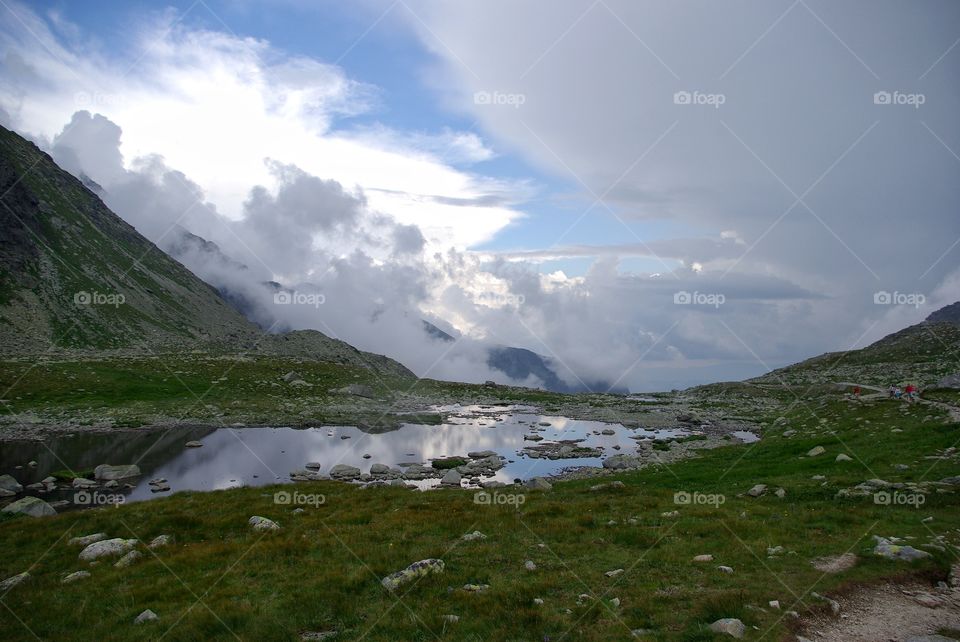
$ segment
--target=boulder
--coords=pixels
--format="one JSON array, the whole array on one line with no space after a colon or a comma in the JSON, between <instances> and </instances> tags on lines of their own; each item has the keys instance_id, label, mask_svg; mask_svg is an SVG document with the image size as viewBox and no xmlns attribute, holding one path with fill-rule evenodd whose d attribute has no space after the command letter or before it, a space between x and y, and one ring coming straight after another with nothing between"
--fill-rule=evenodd
<instances>
[{"instance_id":1,"label":"boulder","mask_svg":"<svg viewBox=\"0 0 960 642\"><path fill-rule=\"evenodd\" d=\"M442 573L445 565L442 559L425 559L412 564L405 569L396 572L382 579L381 583L384 588L390 591L395 591L403 585L410 582L434 573Z\"/></svg>"},{"instance_id":2,"label":"boulder","mask_svg":"<svg viewBox=\"0 0 960 642\"><path fill-rule=\"evenodd\" d=\"M97 482L92 480L80 477L77 477L72 480L71 484L72 488L77 490L97 488Z\"/></svg>"},{"instance_id":3,"label":"boulder","mask_svg":"<svg viewBox=\"0 0 960 642\"><path fill-rule=\"evenodd\" d=\"M712 623L709 627L711 631L721 634L725 634L738 639L742 639L747 629L740 619L732 618L722 618Z\"/></svg>"},{"instance_id":4,"label":"boulder","mask_svg":"<svg viewBox=\"0 0 960 642\"><path fill-rule=\"evenodd\" d=\"M135 619L133 623L138 625L143 624L149 622L157 621L159 618L156 613L149 609L142 611Z\"/></svg>"},{"instance_id":5,"label":"boulder","mask_svg":"<svg viewBox=\"0 0 960 642\"><path fill-rule=\"evenodd\" d=\"M256 531L275 531L280 529L280 526L275 522L267 518L259 516L253 516L248 520L248 524Z\"/></svg>"},{"instance_id":6,"label":"boulder","mask_svg":"<svg viewBox=\"0 0 960 642\"><path fill-rule=\"evenodd\" d=\"M468 453L468 457L472 459L485 459L491 457L497 457L497 453L488 449L483 451L473 451Z\"/></svg>"},{"instance_id":7,"label":"boulder","mask_svg":"<svg viewBox=\"0 0 960 642\"><path fill-rule=\"evenodd\" d=\"M188 448L198 448L203 447L203 446L202 442L193 440L194 441L189 441L185 443L185 447Z\"/></svg>"},{"instance_id":8,"label":"boulder","mask_svg":"<svg viewBox=\"0 0 960 642\"><path fill-rule=\"evenodd\" d=\"M27 580L31 577L29 572L25 572L15 575L0 582L0 592L4 593Z\"/></svg>"},{"instance_id":9,"label":"boulder","mask_svg":"<svg viewBox=\"0 0 960 642\"><path fill-rule=\"evenodd\" d=\"M63 584L67 584L83 579L90 577L90 572L83 570L68 574L62 578L61 583Z\"/></svg>"},{"instance_id":10,"label":"boulder","mask_svg":"<svg viewBox=\"0 0 960 642\"><path fill-rule=\"evenodd\" d=\"M56 510L46 502L38 498L28 496L20 499L6 506L2 510L3 513L14 514L22 514L34 517L43 517L56 515Z\"/></svg>"},{"instance_id":11,"label":"boulder","mask_svg":"<svg viewBox=\"0 0 960 642\"><path fill-rule=\"evenodd\" d=\"M343 464L337 464L330 470L329 475L332 479L341 480L353 480L359 478L361 474L360 469L355 467Z\"/></svg>"},{"instance_id":12,"label":"boulder","mask_svg":"<svg viewBox=\"0 0 960 642\"><path fill-rule=\"evenodd\" d=\"M451 486L460 487L461 483L461 476L459 472L455 469L451 469L446 472L441 480L441 485L446 486Z\"/></svg>"},{"instance_id":13,"label":"boulder","mask_svg":"<svg viewBox=\"0 0 960 642\"><path fill-rule=\"evenodd\" d=\"M631 455L623 454L617 454L603 460L602 464L603 468L613 470L640 468L645 462L642 458Z\"/></svg>"},{"instance_id":14,"label":"boulder","mask_svg":"<svg viewBox=\"0 0 960 642\"><path fill-rule=\"evenodd\" d=\"M701 563L712 562L714 559L713 555L709 554L702 554L694 557L693 562Z\"/></svg>"},{"instance_id":15,"label":"boulder","mask_svg":"<svg viewBox=\"0 0 960 642\"><path fill-rule=\"evenodd\" d=\"M390 469L387 465L380 463L376 463L371 465L370 470L370 475L385 475L390 473Z\"/></svg>"},{"instance_id":16,"label":"boulder","mask_svg":"<svg viewBox=\"0 0 960 642\"><path fill-rule=\"evenodd\" d=\"M897 545L885 538L878 536L874 536L876 543L873 553L883 558L904 561L913 561L931 556L928 552L916 549L911 546L905 545Z\"/></svg>"},{"instance_id":17,"label":"boulder","mask_svg":"<svg viewBox=\"0 0 960 642\"><path fill-rule=\"evenodd\" d=\"M759 497L763 495L767 492L767 486L764 484L757 484L747 491L747 495L751 497Z\"/></svg>"},{"instance_id":18,"label":"boulder","mask_svg":"<svg viewBox=\"0 0 960 642\"><path fill-rule=\"evenodd\" d=\"M125 568L130 566L141 558L143 554L136 550L131 550L124 555L114 565L115 568Z\"/></svg>"},{"instance_id":19,"label":"boulder","mask_svg":"<svg viewBox=\"0 0 960 642\"><path fill-rule=\"evenodd\" d=\"M839 453L835 459L835 462L843 462L852 461L852 458L847 455L843 453L840 454Z\"/></svg>"},{"instance_id":20,"label":"boulder","mask_svg":"<svg viewBox=\"0 0 960 642\"><path fill-rule=\"evenodd\" d=\"M479 531L475 531L464 535L460 538L465 541L473 541L486 539L486 535Z\"/></svg>"},{"instance_id":21,"label":"boulder","mask_svg":"<svg viewBox=\"0 0 960 642\"><path fill-rule=\"evenodd\" d=\"M532 490L548 491L552 489L552 484L543 477L535 477L524 482L524 486Z\"/></svg>"},{"instance_id":22,"label":"boulder","mask_svg":"<svg viewBox=\"0 0 960 642\"><path fill-rule=\"evenodd\" d=\"M123 555L132 550L139 542L135 539L131 539L113 538L113 539L97 541L85 547L79 555L79 560L89 562L94 561L102 557Z\"/></svg>"},{"instance_id":23,"label":"boulder","mask_svg":"<svg viewBox=\"0 0 960 642\"><path fill-rule=\"evenodd\" d=\"M954 373L956 374L949 375L939 380L936 387L940 388L955 389L960 389L960 373Z\"/></svg>"},{"instance_id":24,"label":"boulder","mask_svg":"<svg viewBox=\"0 0 960 642\"><path fill-rule=\"evenodd\" d=\"M0 490L8 491L14 494L19 493L23 491L23 486L14 478L11 475L5 474L0 476Z\"/></svg>"},{"instance_id":25,"label":"boulder","mask_svg":"<svg viewBox=\"0 0 960 642\"><path fill-rule=\"evenodd\" d=\"M74 537L68 540L68 545L74 545L87 546L93 543L105 540L108 537L106 533L96 533L91 535Z\"/></svg>"},{"instance_id":26,"label":"boulder","mask_svg":"<svg viewBox=\"0 0 960 642\"><path fill-rule=\"evenodd\" d=\"M818 445L807 452L807 457L815 457L822 454L826 452L826 449L822 446Z\"/></svg>"},{"instance_id":27,"label":"boulder","mask_svg":"<svg viewBox=\"0 0 960 642\"><path fill-rule=\"evenodd\" d=\"M95 479L100 481L117 480L140 476L141 472L139 467L135 464L127 465L115 465L101 464L94 469L94 475Z\"/></svg>"}]
</instances>

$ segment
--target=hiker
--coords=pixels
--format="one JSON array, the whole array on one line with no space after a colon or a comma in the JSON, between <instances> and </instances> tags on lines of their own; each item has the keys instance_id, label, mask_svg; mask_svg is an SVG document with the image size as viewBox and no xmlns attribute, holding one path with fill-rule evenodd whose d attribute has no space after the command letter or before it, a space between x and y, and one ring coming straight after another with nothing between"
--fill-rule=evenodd
<instances>
[{"instance_id":1,"label":"hiker","mask_svg":"<svg viewBox=\"0 0 960 642\"><path fill-rule=\"evenodd\" d=\"M888 392L889 398L893 399L895 397L896 391L896 387L895 385L891 385L888 390Z\"/></svg>"},{"instance_id":2,"label":"hiker","mask_svg":"<svg viewBox=\"0 0 960 642\"><path fill-rule=\"evenodd\" d=\"M861 387L858 385L854 387L853 392L854 395L856 399L859 399L861 394Z\"/></svg>"},{"instance_id":3,"label":"hiker","mask_svg":"<svg viewBox=\"0 0 960 642\"><path fill-rule=\"evenodd\" d=\"M905 397L908 402L913 403L916 397L916 387L912 384L908 384L905 389Z\"/></svg>"},{"instance_id":4,"label":"hiker","mask_svg":"<svg viewBox=\"0 0 960 642\"><path fill-rule=\"evenodd\" d=\"M898 386L897 385L894 389L894 398L898 400L901 399L902 393L902 389Z\"/></svg>"}]
</instances>

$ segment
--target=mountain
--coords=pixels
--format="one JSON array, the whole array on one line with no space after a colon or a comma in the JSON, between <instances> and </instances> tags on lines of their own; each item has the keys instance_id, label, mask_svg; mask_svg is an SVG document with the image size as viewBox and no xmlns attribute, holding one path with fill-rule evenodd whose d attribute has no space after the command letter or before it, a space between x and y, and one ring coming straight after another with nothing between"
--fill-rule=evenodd
<instances>
[{"instance_id":1,"label":"mountain","mask_svg":"<svg viewBox=\"0 0 960 642\"><path fill-rule=\"evenodd\" d=\"M365 353L315 331L268 335L238 312L217 291L136 231L108 208L91 188L93 182L80 180L58 167L49 156L15 133L0 126L0 352L9 355L65 351L116 351L155 352L197 350L287 355L362 366L392 375L413 376L403 365L380 355ZM185 250L207 242L184 231L173 235Z\"/></svg>"},{"instance_id":2,"label":"mountain","mask_svg":"<svg viewBox=\"0 0 960 642\"><path fill-rule=\"evenodd\" d=\"M828 353L779 369L748 381L763 384L822 384L843 381L882 386L912 382L919 384L921 388L934 385L944 377L960 371L960 301L931 313L924 321L889 335L862 349L843 352Z\"/></svg>"}]
</instances>

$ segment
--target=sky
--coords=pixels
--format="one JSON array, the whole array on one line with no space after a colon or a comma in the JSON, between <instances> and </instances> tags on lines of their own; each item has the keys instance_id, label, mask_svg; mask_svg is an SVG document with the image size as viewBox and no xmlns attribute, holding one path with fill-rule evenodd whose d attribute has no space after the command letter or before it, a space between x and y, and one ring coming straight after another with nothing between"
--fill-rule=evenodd
<instances>
[{"instance_id":1,"label":"sky","mask_svg":"<svg viewBox=\"0 0 960 642\"><path fill-rule=\"evenodd\" d=\"M485 347L495 344L528 348L551 359L568 383L606 381L641 392L751 376L819 353L862 347L960 298L960 5L950 0L922 0L633 2L628 0L327 1L41 2L4 2L0 8L0 121L46 148L66 170L93 178L111 208L211 284L242 294L261 324L315 329L402 361L420 375L471 381L505 378L485 365ZM314 305L276 305L267 280L305 294ZM184 230L218 244L216 255L183 244ZM452 345L424 335L422 318L458 337Z\"/></svg>"}]
</instances>

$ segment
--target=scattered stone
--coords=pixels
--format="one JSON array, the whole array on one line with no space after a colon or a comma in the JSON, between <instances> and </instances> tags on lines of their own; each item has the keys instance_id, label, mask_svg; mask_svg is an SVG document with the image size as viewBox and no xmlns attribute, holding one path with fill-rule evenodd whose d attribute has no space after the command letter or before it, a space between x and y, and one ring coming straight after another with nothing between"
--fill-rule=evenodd
<instances>
[{"instance_id":1,"label":"scattered stone","mask_svg":"<svg viewBox=\"0 0 960 642\"><path fill-rule=\"evenodd\" d=\"M768 602L768 606L771 608L779 610L780 608L780 602L777 600L772 600Z\"/></svg>"},{"instance_id":2,"label":"scattered stone","mask_svg":"<svg viewBox=\"0 0 960 642\"><path fill-rule=\"evenodd\" d=\"M839 453L835 459L835 462L845 462L852 461L852 458L847 455L843 453L840 454Z\"/></svg>"},{"instance_id":3,"label":"scattered stone","mask_svg":"<svg viewBox=\"0 0 960 642\"><path fill-rule=\"evenodd\" d=\"M603 460L602 464L603 468L612 470L631 469L642 467L645 463L644 459L635 455L621 454L617 454Z\"/></svg>"},{"instance_id":4,"label":"scattered stone","mask_svg":"<svg viewBox=\"0 0 960 642\"><path fill-rule=\"evenodd\" d=\"M447 614L442 616L443 621L449 623L453 624L458 622L460 618L456 615L451 614Z\"/></svg>"},{"instance_id":5,"label":"scattered stone","mask_svg":"<svg viewBox=\"0 0 960 642\"><path fill-rule=\"evenodd\" d=\"M534 598L533 603L534 605L541 606L544 604L544 600L540 598Z\"/></svg>"},{"instance_id":6,"label":"scattered stone","mask_svg":"<svg viewBox=\"0 0 960 642\"><path fill-rule=\"evenodd\" d=\"M4 490L14 494L19 493L23 491L23 486L14 478L11 475L5 474L0 476L0 490Z\"/></svg>"},{"instance_id":7,"label":"scattered stone","mask_svg":"<svg viewBox=\"0 0 960 642\"><path fill-rule=\"evenodd\" d=\"M450 469L443 476L440 483L443 486L451 486L460 487L462 479L460 473L455 469Z\"/></svg>"},{"instance_id":8,"label":"scattered stone","mask_svg":"<svg viewBox=\"0 0 960 642\"><path fill-rule=\"evenodd\" d=\"M840 606L837 601L827 597L815 592L811 592L811 597L824 602L828 604L831 610L834 615L838 615L840 612Z\"/></svg>"},{"instance_id":9,"label":"scattered stone","mask_svg":"<svg viewBox=\"0 0 960 642\"><path fill-rule=\"evenodd\" d=\"M702 554L694 557L692 561L699 563L711 562L715 558L710 554Z\"/></svg>"},{"instance_id":10,"label":"scattered stone","mask_svg":"<svg viewBox=\"0 0 960 642\"><path fill-rule=\"evenodd\" d=\"M29 579L31 577L29 572L25 572L15 575L0 582L0 592L4 593Z\"/></svg>"},{"instance_id":11,"label":"scattered stone","mask_svg":"<svg viewBox=\"0 0 960 642\"><path fill-rule=\"evenodd\" d=\"M445 567L443 560L437 559L425 559L412 564L405 569L396 572L382 579L381 583L384 588L390 591L395 591L401 586L413 580L435 573L442 573Z\"/></svg>"},{"instance_id":12,"label":"scattered stone","mask_svg":"<svg viewBox=\"0 0 960 642\"><path fill-rule=\"evenodd\" d=\"M203 447L203 446L202 442L193 440L195 441L189 441L185 443L185 447L188 448L199 448Z\"/></svg>"},{"instance_id":13,"label":"scattered stone","mask_svg":"<svg viewBox=\"0 0 960 642\"><path fill-rule=\"evenodd\" d=\"M80 570L69 574L62 578L61 583L63 584L67 584L83 579L90 577L90 572L84 570Z\"/></svg>"},{"instance_id":14,"label":"scattered stone","mask_svg":"<svg viewBox=\"0 0 960 642\"><path fill-rule=\"evenodd\" d=\"M779 545L774 547L767 547L767 556L773 556L783 554L785 551L784 547Z\"/></svg>"},{"instance_id":15,"label":"scattered stone","mask_svg":"<svg viewBox=\"0 0 960 642\"><path fill-rule=\"evenodd\" d=\"M491 457L496 457L498 456L496 452L489 450L485 450L483 451L474 451L468 453L468 457L472 459L485 459Z\"/></svg>"},{"instance_id":16,"label":"scattered stone","mask_svg":"<svg viewBox=\"0 0 960 642\"><path fill-rule=\"evenodd\" d=\"M543 437L540 435L535 433L533 434L527 434L523 436L523 440L527 441L531 441L538 442L543 440Z\"/></svg>"},{"instance_id":17,"label":"scattered stone","mask_svg":"<svg viewBox=\"0 0 960 642\"><path fill-rule=\"evenodd\" d=\"M589 490L594 492L609 489L621 489L625 488L625 484L621 481L612 481L614 482L605 483L591 486Z\"/></svg>"},{"instance_id":18,"label":"scattered stone","mask_svg":"<svg viewBox=\"0 0 960 642\"><path fill-rule=\"evenodd\" d=\"M465 591L470 592L481 592L485 591L489 589L489 584L466 584L461 588Z\"/></svg>"},{"instance_id":19,"label":"scattered stone","mask_svg":"<svg viewBox=\"0 0 960 642\"><path fill-rule=\"evenodd\" d=\"M728 574L732 574L735 570L731 567L722 565L717 567L721 572Z\"/></svg>"},{"instance_id":20,"label":"scattered stone","mask_svg":"<svg viewBox=\"0 0 960 642\"><path fill-rule=\"evenodd\" d=\"M97 487L97 482L85 478L77 477L72 480L71 485L73 489L91 489Z\"/></svg>"},{"instance_id":21,"label":"scattered stone","mask_svg":"<svg viewBox=\"0 0 960 642\"><path fill-rule=\"evenodd\" d=\"M486 539L486 535L479 531L475 531L464 535L460 538L465 541L473 541Z\"/></svg>"},{"instance_id":22,"label":"scattered stone","mask_svg":"<svg viewBox=\"0 0 960 642\"><path fill-rule=\"evenodd\" d=\"M133 623L138 625L159 620L159 618L156 613L149 609L142 611L135 619Z\"/></svg>"},{"instance_id":23,"label":"scattered stone","mask_svg":"<svg viewBox=\"0 0 960 642\"><path fill-rule=\"evenodd\" d=\"M524 568L528 571L535 571L537 568L536 564L531 560L526 560L524 563Z\"/></svg>"},{"instance_id":24,"label":"scattered stone","mask_svg":"<svg viewBox=\"0 0 960 642\"><path fill-rule=\"evenodd\" d=\"M20 499L6 506L2 510L3 513L14 514L22 514L34 517L43 517L56 515L56 510L46 502L38 498L28 496Z\"/></svg>"},{"instance_id":25,"label":"scattered stone","mask_svg":"<svg viewBox=\"0 0 960 642\"><path fill-rule=\"evenodd\" d=\"M172 535L162 534L152 539L148 545L149 549L153 550L164 547L170 545L174 543L174 538Z\"/></svg>"},{"instance_id":26,"label":"scattered stone","mask_svg":"<svg viewBox=\"0 0 960 642\"><path fill-rule=\"evenodd\" d=\"M280 530L280 526L275 522L267 518L259 516L253 516L248 520L248 524L256 531L273 531Z\"/></svg>"},{"instance_id":27,"label":"scattered stone","mask_svg":"<svg viewBox=\"0 0 960 642\"><path fill-rule=\"evenodd\" d=\"M822 446L816 446L807 452L807 457L815 457L820 455L826 452L826 449Z\"/></svg>"},{"instance_id":28,"label":"scattered stone","mask_svg":"<svg viewBox=\"0 0 960 642\"><path fill-rule=\"evenodd\" d=\"M786 490L782 488L778 488L774 493L774 495L778 498L784 498L786 495Z\"/></svg>"},{"instance_id":29,"label":"scattered stone","mask_svg":"<svg viewBox=\"0 0 960 642\"><path fill-rule=\"evenodd\" d=\"M764 484L757 484L747 491L747 495L754 497L759 497L763 495L767 492L767 486Z\"/></svg>"},{"instance_id":30,"label":"scattered stone","mask_svg":"<svg viewBox=\"0 0 960 642\"><path fill-rule=\"evenodd\" d=\"M552 489L552 484L542 477L535 477L524 482L524 486L532 490L548 491Z\"/></svg>"},{"instance_id":31,"label":"scattered stone","mask_svg":"<svg viewBox=\"0 0 960 642\"><path fill-rule=\"evenodd\" d=\"M128 465L115 465L101 464L94 469L94 478L99 481L117 480L140 476L141 472L139 466L134 464Z\"/></svg>"},{"instance_id":32,"label":"scattered stone","mask_svg":"<svg viewBox=\"0 0 960 642\"><path fill-rule=\"evenodd\" d=\"M315 471L320 469L322 467L321 463L317 462L309 462L303 467L309 470Z\"/></svg>"},{"instance_id":33,"label":"scattered stone","mask_svg":"<svg viewBox=\"0 0 960 642\"><path fill-rule=\"evenodd\" d=\"M931 556L928 552L919 550L908 545L898 545L894 544L888 539L875 535L873 539L877 542L873 552L877 555L889 559L904 561L912 561Z\"/></svg>"},{"instance_id":34,"label":"scattered stone","mask_svg":"<svg viewBox=\"0 0 960 642\"><path fill-rule=\"evenodd\" d=\"M606 577L611 578L615 577L623 573L625 569L619 568L604 573Z\"/></svg>"},{"instance_id":35,"label":"scattered stone","mask_svg":"<svg viewBox=\"0 0 960 642\"><path fill-rule=\"evenodd\" d=\"M84 536L75 537L68 540L68 545L77 545L84 546L107 539L107 534L102 532Z\"/></svg>"},{"instance_id":36,"label":"scattered stone","mask_svg":"<svg viewBox=\"0 0 960 642\"><path fill-rule=\"evenodd\" d=\"M332 479L340 480L343 481L354 480L360 477L361 473L360 469L355 467L343 464L337 464L330 470L329 475Z\"/></svg>"},{"instance_id":37,"label":"scattered stone","mask_svg":"<svg viewBox=\"0 0 960 642\"><path fill-rule=\"evenodd\" d=\"M710 630L716 633L725 634L738 639L743 638L746 628L740 619L733 618L723 618L714 622L709 626Z\"/></svg>"},{"instance_id":38,"label":"scattered stone","mask_svg":"<svg viewBox=\"0 0 960 642\"><path fill-rule=\"evenodd\" d=\"M102 557L124 555L135 547L138 542L136 539L130 539L115 538L111 539L98 541L88 545L80 552L79 557L80 561L90 562L98 559Z\"/></svg>"},{"instance_id":39,"label":"scattered stone","mask_svg":"<svg viewBox=\"0 0 960 642\"><path fill-rule=\"evenodd\" d=\"M619 608L621 604L621 600L617 597L615 597L610 600L611 605L615 608Z\"/></svg>"},{"instance_id":40,"label":"scattered stone","mask_svg":"<svg viewBox=\"0 0 960 642\"><path fill-rule=\"evenodd\" d=\"M114 565L115 568L125 568L130 566L141 558L143 554L136 550L131 550L118 560Z\"/></svg>"},{"instance_id":41,"label":"scattered stone","mask_svg":"<svg viewBox=\"0 0 960 642\"><path fill-rule=\"evenodd\" d=\"M679 516L679 511L675 510L674 511L670 511L662 513L661 514L662 517L667 518L675 518Z\"/></svg>"}]
</instances>

